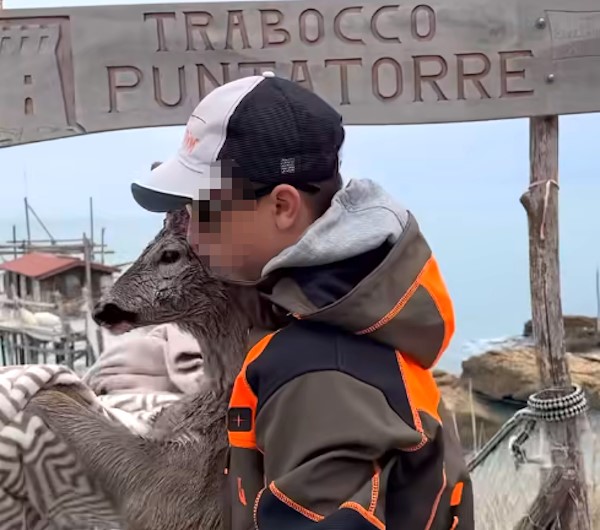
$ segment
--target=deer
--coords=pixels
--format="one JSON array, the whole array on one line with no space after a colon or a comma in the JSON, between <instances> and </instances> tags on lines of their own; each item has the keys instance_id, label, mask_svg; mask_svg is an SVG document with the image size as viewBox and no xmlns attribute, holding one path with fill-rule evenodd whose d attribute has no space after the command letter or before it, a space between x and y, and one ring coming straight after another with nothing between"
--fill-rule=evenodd
<instances>
[{"instance_id":1,"label":"deer","mask_svg":"<svg viewBox=\"0 0 600 530\"><path fill-rule=\"evenodd\" d=\"M163 228L135 262L115 283L96 306L93 317L97 323L115 333L123 333L136 327L173 322L195 337L203 351L206 382L196 395L184 397L163 409L155 419L148 434L142 437L92 411L70 387L54 387L37 393L28 406L46 422L51 429L66 441L105 494L127 530L219 530L224 527L222 516L225 482L224 472L228 446L226 419L229 398L234 381L241 368L250 338L275 329L276 319L268 304L263 303L255 288L226 283L215 277L196 255L186 240L188 217L186 210L167 214Z\"/></svg>"}]
</instances>

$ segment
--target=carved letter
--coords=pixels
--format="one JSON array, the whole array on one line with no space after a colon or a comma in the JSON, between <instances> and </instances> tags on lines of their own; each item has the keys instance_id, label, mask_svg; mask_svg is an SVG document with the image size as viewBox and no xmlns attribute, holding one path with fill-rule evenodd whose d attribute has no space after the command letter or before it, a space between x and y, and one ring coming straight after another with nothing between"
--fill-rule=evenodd
<instances>
[{"instance_id":1,"label":"carved letter","mask_svg":"<svg viewBox=\"0 0 600 530\"><path fill-rule=\"evenodd\" d=\"M169 51L167 47L166 40L165 30L164 25L164 19L170 19L175 20L176 16L175 12L158 12L154 13L144 13L144 21L151 19L155 19L157 24L157 37L158 45L157 52L164 51Z\"/></svg>"},{"instance_id":2,"label":"carved letter","mask_svg":"<svg viewBox=\"0 0 600 530\"><path fill-rule=\"evenodd\" d=\"M305 60L293 60L292 63L291 80L298 83L308 89L312 91L313 89L313 85L307 61Z\"/></svg>"},{"instance_id":3,"label":"carved letter","mask_svg":"<svg viewBox=\"0 0 600 530\"><path fill-rule=\"evenodd\" d=\"M447 101L448 99L443 93L437 82L439 80L446 76L448 69L447 63L444 58L438 55L425 55L421 56L413 56L414 64L414 84L415 91L414 102L423 102L422 93L422 82L428 82L436 94L439 101ZM422 73L421 64L424 62L435 62L439 64L439 72L435 74L428 74L426 75Z\"/></svg>"},{"instance_id":4,"label":"carved letter","mask_svg":"<svg viewBox=\"0 0 600 530\"><path fill-rule=\"evenodd\" d=\"M380 15L388 11L397 11L400 6L398 5L389 5L387 6L383 6L376 10L371 19L370 24L370 28L373 35L377 39L382 42L394 42L401 43L400 37L389 37L382 35L378 27L379 19Z\"/></svg>"},{"instance_id":5,"label":"carved letter","mask_svg":"<svg viewBox=\"0 0 600 530\"><path fill-rule=\"evenodd\" d=\"M222 71L222 81L217 80L214 74L207 69L204 64L196 64L198 76L199 98L202 99L213 89L221 85L230 81L230 63L221 63ZM206 79L211 83L213 87L211 90L207 90L206 83Z\"/></svg>"},{"instance_id":6,"label":"carved letter","mask_svg":"<svg viewBox=\"0 0 600 530\"><path fill-rule=\"evenodd\" d=\"M421 41L428 41L434 38L436 31L436 16L434 11L429 5L419 5L414 8L411 13L411 19L410 23L411 27L411 32L414 39ZM421 32L418 28L418 22L417 18L420 12L424 12L427 18L427 31Z\"/></svg>"},{"instance_id":7,"label":"carved letter","mask_svg":"<svg viewBox=\"0 0 600 530\"><path fill-rule=\"evenodd\" d=\"M457 94L459 100L465 100L465 81L470 80L478 91L482 100L492 98L480 80L489 73L491 68L491 61L484 53L465 53L463 54L456 54L457 60ZM470 73L465 73L465 59L479 59L483 64L482 68L479 71Z\"/></svg>"},{"instance_id":8,"label":"carved letter","mask_svg":"<svg viewBox=\"0 0 600 530\"><path fill-rule=\"evenodd\" d=\"M260 9L262 36L262 48L273 46L285 45L291 41L291 35L287 29L279 27L284 21L284 15L280 10L276 9ZM271 40L271 36L274 36L279 35L279 40ZM271 20L268 19L269 15L273 16Z\"/></svg>"},{"instance_id":9,"label":"carved letter","mask_svg":"<svg viewBox=\"0 0 600 530\"><path fill-rule=\"evenodd\" d=\"M179 98L175 102L171 103L165 101L162 92L162 88L160 78L160 71L158 67L153 67L153 75L154 97L159 106L166 108L173 108L179 106L186 97L187 95L187 89L185 75L185 66L178 67Z\"/></svg>"},{"instance_id":10,"label":"carved letter","mask_svg":"<svg viewBox=\"0 0 600 530\"><path fill-rule=\"evenodd\" d=\"M143 74L139 68L132 66L107 66L109 90L109 113L114 112L119 112L117 102L118 91L124 91L122 92L130 91L138 87L143 78ZM117 74L119 73L127 74L129 73L134 75L135 81L129 84L117 84Z\"/></svg>"},{"instance_id":11,"label":"carved letter","mask_svg":"<svg viewBox=\"0 0 600 530\"><path fill-rule=\"evenodd\" d=\"M362 59L358 58L351 59L329 59L325 60L325 67L332 66L339 66L341 93L341 98L340 105L348 105L351 103L349 94L348 73L348 66L354 65L357 66L362 66Z\"/></svg>"},{"instance_id":12,"label":"carved letter","mask_svg":"<svg viewBox=\"0 0 600 530\"><path fill-rule=\"evenodd\" d=\"M361 13L363 8L359 6L354 7L348 7L340 10L334 18L334 33L338 39L344 42L352 44L354 43L361 44L365 44L361 37L355 38L349 37L342 32L341 25L342 21L342 17L347 13L353 12L359 14Z\"/></svg>"},{"instance_id":13,"label":"carved letter","mask_svg":"<svg viewBox=\"0 0 600 530\"><path fill-rule=\"evenodd\" d=\"M372 86L373 94L380 100L385 102L386 101L393 100L399 97L403 91L403 78L401 65L394 59L390 57L379 58L373 65L372 70ZM395 89L391 94L387 95L382 93L380 82L379 73L380 67L384 65L389 65L393 68L395 77Z\"/></svg>"},{"instance_id":14,"label":"carved letter","mask_svg":"<svg viewBox=\"0 0 600 530\"><path fill-rule=\"evenodd\" d=\"M269 70L273 71L276 67L276 62L266 61L260 62L242 62L238 63L238 68L240 71L244 68L252 68L253 70L252 75L261 75L265 70Z\"/></svg>"},{"instance_id":15,"label":"carved letter","mask_svg":"<svg viewBox=\"0 0 600 530\"><path fill-rule=\"evenodd\" d=\"M206 29L209 26L213 19L212 14L202 11L197 12L184 12L186 31L186 51L198 51L194 44L194 30L198 29L200 33L205 49L206 50L215 50Z\"/></svg>"},{"instance_id":16,"label":"carved letter","mask_svg":"<svg viewBox=\"0 0 600 530\"><path fill-rule=\"evenodd\" d=\"M311 45L312 44L317 44L324 36L324 17L317 9L307 9L301 13L299 17L299 36L301 41L305 44ZM316 24L316 35L312 39L308 33L309 28L313 29ZM309 20L309 16L314 17L313 20Z\"/></svg>"},{"instance_id":17,"label":"carved letter","mask_svg":"<svg viewBox=\"0 0 600 530\"><path fill-rule=\"evenodd\" d=\"M509 77L525 79L525 69L515 70L508 70L508 60L513 58L522 57L533 57L533 54L531 50L517 50L519 51L503 52L499 52L501 65L500 77L501 87L501 92L500 97L514 97L531 95L535 94L533 89L517 90L509 90L508 85Z\"/></svg>"},{"instance_id":18,"label":"carved letter","mask_svg":"<svg viewBox=\"0 0 600 530\"><path fill-rule=\"evenodd\" d=\"M247 30L244 19L244 15L242 10L232 10L228 12L226 40L225 49L234 49L233 44L233 31L236 30L239 32L242 42L242 49L250 49L251 47Z\"/></svg>"}]
</instances>

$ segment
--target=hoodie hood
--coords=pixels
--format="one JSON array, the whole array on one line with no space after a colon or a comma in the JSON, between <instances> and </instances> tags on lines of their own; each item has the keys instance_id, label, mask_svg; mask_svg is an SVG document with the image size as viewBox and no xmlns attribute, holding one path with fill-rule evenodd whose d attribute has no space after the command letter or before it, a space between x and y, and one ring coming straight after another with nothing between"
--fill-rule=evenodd
<instances>
[{"instance_id":1,"label":"hoodie hood","mask_svg":"<svg viewBox=\"0 0 600 530\"><path fill-rule=\"evenodd\" d=\"M284 250L265 265L261 285L270 300L296 318L335 325L358 335L365 335L393 347L425 368L432 368L447 347L454 332L454 313L451 300L435 259L413 215L395 201L376 182L365 180L351 180L333 199L331 206L323 216L313 223L296 244Z\"/></svg>"}]
</instances>

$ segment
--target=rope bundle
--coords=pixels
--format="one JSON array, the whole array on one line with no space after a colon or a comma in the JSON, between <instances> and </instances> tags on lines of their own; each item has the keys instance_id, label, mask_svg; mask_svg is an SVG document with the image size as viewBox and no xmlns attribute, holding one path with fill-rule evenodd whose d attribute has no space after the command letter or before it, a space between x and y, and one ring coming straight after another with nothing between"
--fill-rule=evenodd
<instances>
[{"instance_id":1,"label":"rope bundle","mask_svg":"<svg viewBox=\"0 0 600 530\"><path fill-rule=\"evenodd\" d=\"M522 428L514 435L509 439L509 449L515 461L515 466L530 462L539 462L539 460L529 458L523 446L540 422L554 422L567 421L585 413L588 409L587 399L581 387L574 385L569 388L552 388L539 391L528 398L527 406L513 415L467 464L469 471L473 471L501 442L519 426Z\"/></svg>"},{"instance_id":2,"label":"rope bundle","mask_svg":"<svg viewBox=\"0 0 600 530\"><path fill-rule=\"evenodd\" d=\"M586 412L588 408L587 400L583 391L579 386L573 385L572 389L551 389L543 390L530 396L528 400L528 404L527 408L534 414L536 418L548 422L555 422L568 420Z\"/></svg>"}]
</instances>

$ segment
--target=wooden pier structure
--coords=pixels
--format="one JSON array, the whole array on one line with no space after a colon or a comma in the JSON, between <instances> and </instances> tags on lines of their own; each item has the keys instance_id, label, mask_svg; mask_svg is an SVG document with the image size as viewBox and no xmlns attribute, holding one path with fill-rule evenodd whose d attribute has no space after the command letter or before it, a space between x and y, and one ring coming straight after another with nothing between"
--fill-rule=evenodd
<instances>
[{"instance_id":1,"label":"wooden pier structure","mask_svg":"<svg viewBox=\"0 0 600 530\"><path fill-rule=\"evenodd\" d=\"M99 244L94 242L94 226L93 199L89 198L90 229L89 236L84 232L81 238L59 239L52 234L25 197L26 238L18 239L16 225L12 229L12 239L0 244L0 271L4 271L4 278L0 278L0 361L3 366L44 363L64 364L72 368L89 366L103 349L103 337L101 331L89 318L95 303L105 289L112 285L112 276L120 269L105 264L105 256L113 253L104 242L105 229L101 228L101 240ZM54 327L32 325L19 317L20 310L41 312L53 315L61 323ZM33 239L30 221L31 214L48 237L44 239ZM72 328L75 321L77 330Z\"/></svg>"}]
</instances>

